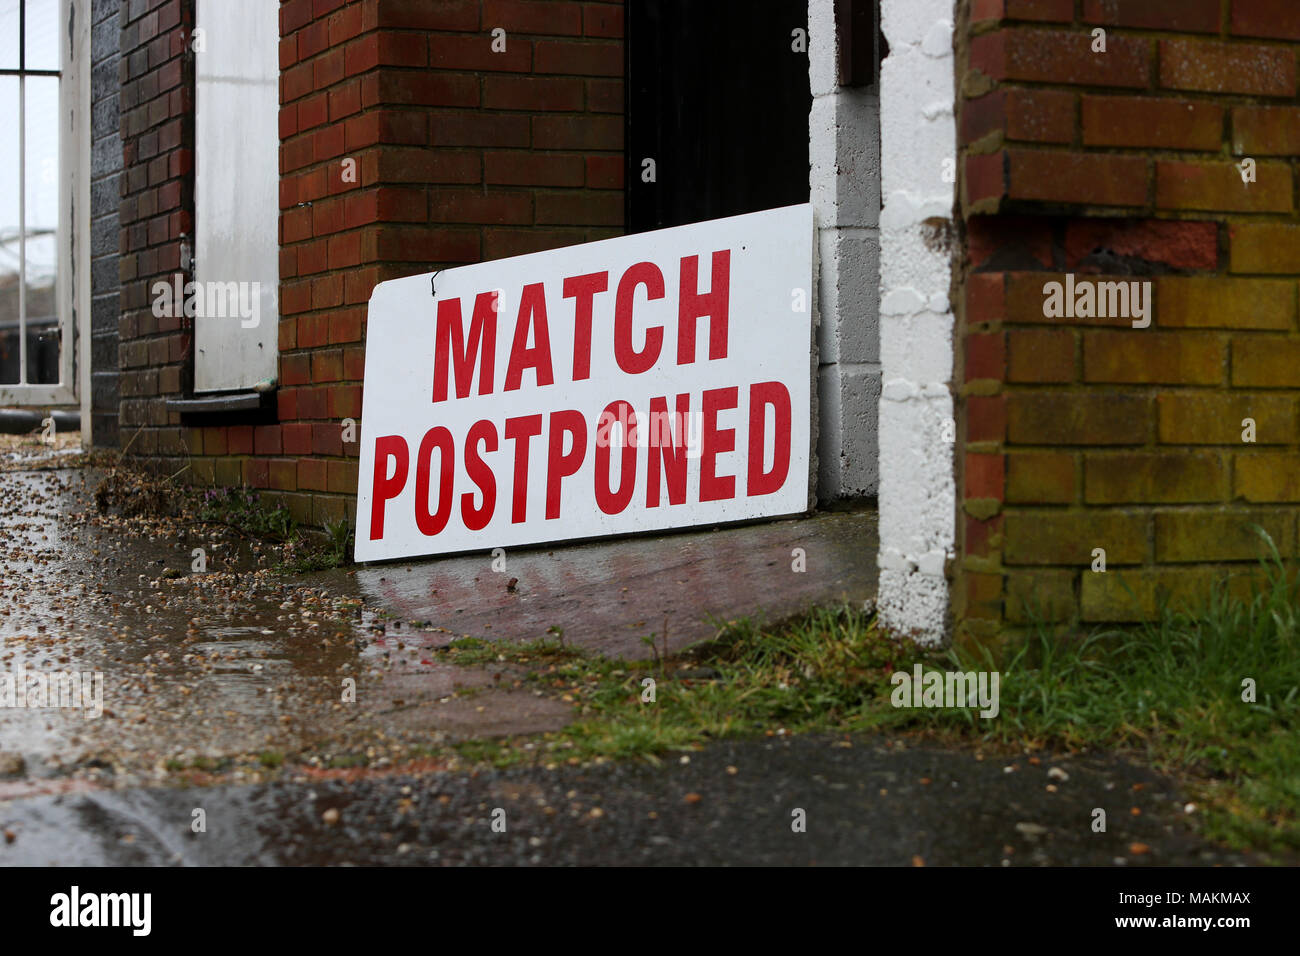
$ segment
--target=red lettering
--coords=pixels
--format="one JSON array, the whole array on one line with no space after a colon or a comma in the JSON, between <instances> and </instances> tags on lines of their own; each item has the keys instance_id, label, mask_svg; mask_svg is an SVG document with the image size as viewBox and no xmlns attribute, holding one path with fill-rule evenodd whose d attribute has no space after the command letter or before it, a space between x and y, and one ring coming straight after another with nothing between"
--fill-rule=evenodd
<instances>
[{"instance_id":1,"label":"red lettering","mask_svg":"<svg viewBox=\"0 0 1300 956\"><path fill-rule=\"evenodd\" d=\"M395 497L404 486L409 468L409 450L405 439L398 435L377 437L375 445L371 514L370 540L383 539L386 501ZM387 477L388 461L391 457L396 462L392 478Z\"/></svg>"},{"instance_id":2,"label":"red lettering","mask_svg":"<svg viewBox=\"0 0 1300 956\"><path fill-rule=\"evenodd\" d=\"M751 385L749 403L749 435L747 495L754 496L774 493L782 487L788 474L791 448L791 400L788 390L782 383L773 381ZM774 409L774 449L772 470L763 473L765 443L766 409L769 405Z\"/></svg>"},{"instance_id":3,"label":"red lettering","mask_svg":"<svg viewBox=\"0 0 1300 956\"><path fill-rule=\"evenodd\" d=\"M575 299L575 330L573 372L573 381L585 380L590 377L590 361L594 295L608 290L608 271L567 278L563 282L563 297Z\"/></svg>"},{"instance_id":4,"label":"red lettering","mask_svg":"<svg viewBox=\"0 0 1300 956\"><path fill-rule=\"evenodd\" d=\"M564 410L551 413L549 425L548 459L546 497L546 519L553 520L560 516L562 478L575 474L585 457L586 445L586 421L583 415L575 410ZM564 434L572 434L573 442L569 453L563 453Z\"/></svg>"},{"instance_id":5,"label":"red lettering","mask_svg":"<svg viewBox=\"0 0 1300 956\"><path fill-rule=\"evenodd\" d=\"M465 340L460 302L459 298L445 299L438 302L436 329L435 360L432 399L434 403L447 400L449 364L454 366L457 399L469 396L473 373L472 353L477 353L479 372L479 395L491 394L494 386L494 368L496 333L496 312L493 293L480 293L475 300L468 344Z\"/></svg>"},{"instance_id":6,"label":"red lettering","mask_svg":"<svg viewBox=\"0 0 1300 956\"><path fill-rule=\"evenodd\" d=\"M479 420L469 429L465 443L465 472L482 492L483 502L481 508L473 508L474 494L468 491L462 495L462 519L466 528L473 531L482 530L490 521L494 512L496 500L496 485L494 473L482 460L478 447L483 442L487 452L495 452L498 447L498 435L494 424L487 420Z\"/></svg>"},{"instance_id":7,"label":"red lettering","mask_svg":"<svg viewBox=\"0 0 1300 956\"><path fill-rule=\"evenodd\" d=\"M542 429L542 415L536 415L506 419L504 432L506 439L515 441L514 468L512 496L512 523L523 523L526 519L526 508L529 450L531 438L540 434Z\"/></svg>"},{"instance_id":8,"label":"red lettering","mask_svg":"<svg viewBox=\"0 0 1300 956\"><path fill-rule=\"evenodd\" d=\"M709 319L709 360L726 359L728 342L729 278L730 250L722 250L712 253L712 283L709 293L698 292L698 256L683 257L680 264L680 281L677 364L681 365L693 363L696 358L696 328L698 320L706 315Z\"/></svg>"},{"instance_id":9,"label":"red lettering","mask_svg":"<svg viewBox=\"0 0 1300 956\"><path fill-rule=\"evenodd\" d=\"M700 484L700 501L727 500L735 497L735 476L716 476L716 458L719 453L732 452L735 448L735 429L717 429L717 416L719 411L737 408L738 401L738 387L704 390L702 398L702 421Z\"/></svg>"},{"instance_id":10,"label":"red lettering","mask_svg":"<svg viewBox=\"0 0 1300 956\"><path fill-rule=\"evenodd\" d=\"M662 326L647 328L645 336L645 347L639 352L632 346L632 329L633 305L637 286L644 285L647 291L647 301L664 298L664 276L654 263L643 262L631 266L621 277L616 294L614 342L615 359L620 369L629 374L643 373L653 367L661 352L664 335Z\"/></svg>"},{"instance_id":11,"label":"red lettering","mask_svg":"<svg viewBox=\"0 0 1300 956\"><path fill-rule=\"evenodd\" d=\"M660 502L661 482L661 464L666 477L669 503L673 505L683 504L686 499L687 459L686 442L690 402L690 393L683 393L676 396L676 411L673 415L668 414L666 397L651 398L649 408L650 423L647 500L647 507L658 507ZM676 434L672 424L675 420L677 424Z\"/></svg>"},{"instance_id":12,"label":"red lettering","mask_svg":"<svg viewBox=\"0 0 1300 956\"><path fill-rule=\"evenodd\" d=\"M422 533L427 536L437 535L445 528L451 513L454 478L454 446L451 432L443 426L435 426L428 431L423 438L417 454L416 496L415 507L416 523ZM429 500L431 461L435 448L439 453L440 463L439 486L439 500L436 514L429 512Z\"/></svg>"},{"instance_id":13,"label":"red lettering","mask_svg":"<svg viewBox=\"0 0 1300 956\"><path fill-rule=\"evenodd\" d=\"M603 513L613 515L621 513L629 504L635 489L635 478L637 458L636 430L637 426L635 413L630 403L621 400L610 403L602 413L600 421L607 435L612 429L612 424L616 419L622 425L620 432L621 455L619 488L616 493L610 486L610 441L597 441L595 455L595 493L597 505Z\"/></svg>"},{"instance_id":14,"label":"red lettering","mask_svg":"<svg viewBox=\"0 0 1300 956\"><path fill-rule=\"evenodd\" d=\"M553 372L543 283L530 283L523 288L510 358L503 391L520 389L524 368L536 368L536 385L543 386L553 384ZM536 346L528 348L529 331L535 324L536 329L535 336Z\"/></svg>"}]
</instances>

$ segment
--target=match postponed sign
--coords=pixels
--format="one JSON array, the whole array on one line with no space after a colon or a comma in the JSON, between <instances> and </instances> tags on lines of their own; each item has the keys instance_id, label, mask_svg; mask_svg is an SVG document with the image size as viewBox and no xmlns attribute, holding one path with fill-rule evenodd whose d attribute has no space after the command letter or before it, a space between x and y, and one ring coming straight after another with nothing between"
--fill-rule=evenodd
<instances>
[{"instance_id":1,"label":"match postponed sign","mask_svg":"<svg viewBox=\"0 0 1300 956\"><path fill-rule=\"evenodd\" d=\"M810 445L812 206L801 205L614 239L380 283L369 304L355 555L362 561L483 549L802 513L808 506Z\"/></svg>"}]
</instances>

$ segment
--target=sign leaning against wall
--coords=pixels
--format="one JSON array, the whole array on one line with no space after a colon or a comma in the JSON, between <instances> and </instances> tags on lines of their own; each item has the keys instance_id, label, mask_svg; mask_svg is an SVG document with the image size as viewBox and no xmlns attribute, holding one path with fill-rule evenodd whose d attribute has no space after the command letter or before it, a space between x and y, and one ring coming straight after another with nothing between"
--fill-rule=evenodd
<instances>
[{"instance_id":1,"label":"sign leaning against wall","mask_svg":"<svg viewBox=\"0 0 1300 956\"><path fill-rule=\"evenodd\" d=\"M812 378L812 209L805 204L623 237L379 283L369 300L355 559L367 561L478 550L797 514L808 509Z\"/></svg>"}]
</instances>

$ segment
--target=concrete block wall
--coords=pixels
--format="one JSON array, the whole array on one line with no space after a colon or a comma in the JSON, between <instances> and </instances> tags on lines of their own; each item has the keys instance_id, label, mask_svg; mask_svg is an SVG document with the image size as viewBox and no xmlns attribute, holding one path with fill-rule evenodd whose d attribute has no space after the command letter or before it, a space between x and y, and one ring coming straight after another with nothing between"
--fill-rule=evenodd
<instances>
[{"instance_id":1,"label":"concrete block wall","mask_svg":"<svg viewBox=\"0 0 1300 956\"><path fill-rule=\"evenodd\" d=\"M1162 601L1194 604L1218 580L1247 588L1262 547L1251 526L1265 528L1285 557L1296 557L1300 514L1300 338L1296 295L1300 265L1298 57L1300 53L1300 5L1272 0L1202 0L1141 4L1091 0L972 0L962 26L962 206L967 232L960 330L961 556L953 599L962 634L980 639L1025 626L1034 613L1052 622L1125 623L1152 617ZM1074 282L1149 282L1154 304L1144 328L1127 317L1048 317L1044 285ZM1253 182L1242 174L1245 159L1255 161ZM1104 31L1106 51L1094 50L1097 29ZM1097 550L1105 550L1106 571L1095 570Z\"/></svg>"},{"instance_id":2,"label":"concrete block wall","mask_svg":"<svg viewBox=\"0 0 1300 956\"><path fill-rule=\"evenodd\" d=\"M813 101L809 122L810 191L817 224L819 273L816 298L820 315L818 338L819 465L818 498L822 501L875 495L878 488L877 412L880 393L879 309L880 107L878 88L839 86L835 0L809 0L809 70Z\"/></svg>"}]
</instances>

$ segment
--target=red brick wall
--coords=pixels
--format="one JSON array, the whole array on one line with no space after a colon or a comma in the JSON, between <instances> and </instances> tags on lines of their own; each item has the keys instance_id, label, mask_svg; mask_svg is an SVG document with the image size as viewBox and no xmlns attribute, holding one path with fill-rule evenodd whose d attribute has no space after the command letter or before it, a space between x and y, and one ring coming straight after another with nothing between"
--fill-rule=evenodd
<instances>
[{"instance_id":1,"label":"red brick wall","mask_svg":"<svg viewBox=\"0 0 1300 956\"><path fill-rule=\"evenodd\" d=\"M120 438L134 454L149 457L170 474L184 467L194 438L181 429L179 416L166 410L166 397L181 395L192 383L192 319L153 316L151 284L181 271L182 236L192 236L193 158L193 62L184 49L194 17L191 0L122 0L120 14L120 117L123 157L121 184L119 273L121 282L119 330Z\"/></svg>"},{"instance_id":2,"label":"red brick wall","mask_svg":"<svg viewBox=\"0 0 1300 956\"><path fill-rule=\"evenodd\" d=\"M984 636L1025 624L1030 609L1058 621L1119 622L1151 617L1160 601L1200 597L1213 581L1249 570L1259 551L1248 525L1263 525L1286 556L1296 556L1300 484L1300 445L1296 401L1300 370L1296 296L1300 262L1300 223L1296 203L1300 110L1296 104L1300 5L1286 0L970 0L959 33L959 134L967 243L959 347L961 552L954 602L963 635ZM1155 304L1150 328L1133 328L1130 319L1045 318L1043 285L1070 273L1080 280L1151 281ZM1247 156L1256 162L1256 182L1245 184L1236 165ZM1256 419L1256 443L1242 441L1242 418ZM1106 549L1107 572L1092 572L1094 547ZM1106 53L1091 51L1096 28L1105 29Z\"/></svg>"},{"instance_id":3,"label":"red brick wall","mask_svg":"<svg viewBox=\"0 0 1300 956\"><path fill-rule=\"evenodd\" d=\"M623 217L623 65L621 0L284 0L280 7L280 357L275 421L210 424L165 429L169 449L189 452L190 474L199 482L259 487L305 522L319 525L353 513L359 443L343 443L343 419L361 420L366 305L374 284L385 279L604 238L621 232ZM140 383L154 395L181 394L192 378L189 336L168 337L173 371L160 369L163 345L137 345ZM174 243L160 247L148 273L175 271ZM145 404L151 425L180 425L156 400ZM192 209L190 180L177 179L177 209ZM163 453L161 434L133 450L152 457ZM193 70L182 60L184 109L189 109ZM127 139L128 177L141 173ZM493 52L494 30L504 30L505 51ZM123 418L124 441L131 435L131 419Z\"/></svg>"}]
</instances>

